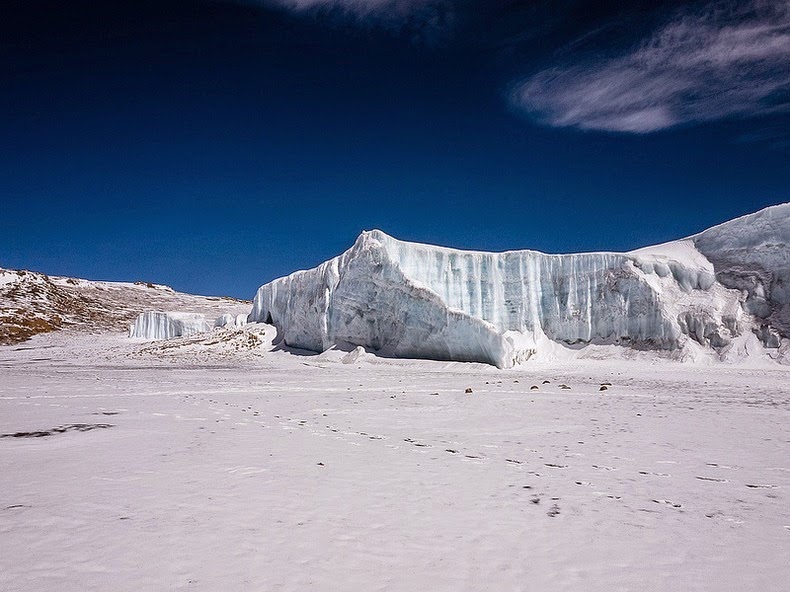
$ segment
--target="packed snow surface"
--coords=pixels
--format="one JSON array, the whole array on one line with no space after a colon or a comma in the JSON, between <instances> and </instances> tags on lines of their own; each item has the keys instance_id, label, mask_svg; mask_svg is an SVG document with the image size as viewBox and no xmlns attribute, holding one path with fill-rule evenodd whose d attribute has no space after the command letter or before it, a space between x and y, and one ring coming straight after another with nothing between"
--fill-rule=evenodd
<instances>
[{"instance_id":1,"label":"packed snow surface","mask_svg":"<svg viewBox=\"0 0 790 592\"><path fill-rule=\"evenodd\" d=\"M248 320L275 324L287 345L320 352L335 346L361 346L388 356L483 362L506 368L537 355L550 356L558 346L609 344L674 353L676 358L708 356L712 359L734 359L758 350L779 359L787 354L790 323L790 204L781 205L724 224L687 239L632 252L551 255L529 250L498 253L471 252L399 241L377 230L362 233L350 250L308 271L299 271L259 288Z\"/></svg>"},{"instance_id":2,"label":"packed snow surface","mask_svg":"<svg viewBox=\"0 0 790 592\"><path fill-rule=\"evenodd\" d=\"M72 330L39 335L24 344L0 347L0 589L4 592L137 592L145 590L233 591L434 592L586 591L786 592L790 570L790 368L753 358L741 364L709 367L660 360L645 351L639 361L585 359L599 345L573 351L574 359L549 363L538 360L506 371L475 363L394 360L371 356L360 348L309 355L271 347L275 328L252 324L242 328L145 343L110 334L89 335Z\"/></svg>"}]
</instances>

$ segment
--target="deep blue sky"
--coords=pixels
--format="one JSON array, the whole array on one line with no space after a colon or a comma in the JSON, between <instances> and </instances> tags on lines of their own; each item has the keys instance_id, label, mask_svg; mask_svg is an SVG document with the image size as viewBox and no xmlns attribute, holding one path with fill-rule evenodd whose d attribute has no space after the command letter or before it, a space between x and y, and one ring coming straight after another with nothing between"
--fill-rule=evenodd
<instances>
[{"instance_id":1,"label":"deep blue sky","mask_svg":"<svg viewBox=\"0 0 790 592\"><path fill-rule=\"evenodd\" d=\"M251 298L259 284L297 269L311 267L349 247L362 229L379 228L399 238L473 249L531 248L551 252L631 249L684 236L725 220L790 199L789 31L786 3L639 2L422 0L290 0L229 2L160 0L155 2L11 2L0 29L0 266L100 279L157 281L183 291Z\"/></svg>"}]
</instances>

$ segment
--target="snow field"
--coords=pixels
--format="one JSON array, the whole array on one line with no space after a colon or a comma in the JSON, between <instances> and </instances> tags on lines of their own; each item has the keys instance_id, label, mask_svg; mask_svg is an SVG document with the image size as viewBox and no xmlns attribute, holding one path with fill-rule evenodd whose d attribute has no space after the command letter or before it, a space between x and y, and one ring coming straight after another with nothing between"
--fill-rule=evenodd
<instances>
[{"instance_id":1,"label":"snow field","mask_svg":"<svg viewBox=\"0 0 790 592\"><path fill-rule=\"evenodd\" d=\"M111 425L93 429L70 429L41 437L0 437L0 590L60 591L170 589L209 590L592 590L783 590L790 573L790 420L789 370L775 365L708 367L662 362L581 360L530 364L504 372L487 365L380 359L358 352L310 356L252 347L246 356L233 353L236 341L217 338L207 347L193 337L166 344L147 345L122 339L62 333L38 336L25 346L0 348L0 434L21 434L67 426ZM237 333L246 340L250 327Z\"/></svg>"}]
</instances>

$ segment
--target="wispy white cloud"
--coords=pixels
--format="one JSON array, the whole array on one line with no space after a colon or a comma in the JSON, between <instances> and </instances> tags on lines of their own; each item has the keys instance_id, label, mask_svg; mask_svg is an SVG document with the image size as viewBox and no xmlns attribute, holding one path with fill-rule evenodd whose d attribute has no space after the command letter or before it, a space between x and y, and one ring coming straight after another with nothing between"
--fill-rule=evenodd
<instances>
[{"instance_id":1,"label":"wispy white cloud","mask_svg":"<svg viewBox=\"0 0 790 592\"><path fill-rule=\"evenodd\" d=\"M602 60L568 63L542 71L514 85L510 97L514 105L543 123L554 126L636 133L646 133L688 123L721 119L734 116L754 116L790 109L790 3L786 0L748 0L737 2L717 2L696 13L679 14L637 47L624 54Z\"/></svg>"},{"instance_id":2,"label":"wispy white cloud","mask_svg":"<svg viewBox=\"0 0 790 592\"><path fill-rule=\"evenodd\" d=\"M446 28L453 18L453 0L262 0L269 4L283 7L296 12L326 12L348 16L359 22L370 22L397 26L410 23L414 28L440 30Z\"/></svg>"},{"instance_id":3,"label":"wispy white cloud","mask_svg":"<svg viewBox=\"0 0 790 592\"><path fill-rule=\"evenodd\" d=\"M455 19L455 0L256 0L273 6L277 6L299 14L311 15L337 23L342 23L350 21L359 26L381 28L402 34L417 42L431 44L440 43L453 28Z\"/></svg>"},{"instance_id":4,"label":"wispy white cloud","mask_svg":"<svg viewBox=\"0 0 790 592\"><path fill-rule=\"evenodd\" d=\"M399 11L412 9L420 5L428 4L430 0L271 0L273 3L282 5L293 10L307 10L317 8L336 8L355 12L363 14L367 14L383 10L395 10Z\"/></svg>"}]
</instances>

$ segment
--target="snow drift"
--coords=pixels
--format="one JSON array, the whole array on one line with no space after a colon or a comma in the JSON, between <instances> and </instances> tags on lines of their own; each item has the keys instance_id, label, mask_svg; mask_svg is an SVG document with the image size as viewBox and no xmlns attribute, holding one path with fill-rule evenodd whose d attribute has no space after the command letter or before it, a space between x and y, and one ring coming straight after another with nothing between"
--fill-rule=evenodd
<instances>
[{"instance_id":1,"label":"snow drift","mask_svg":"<svg viewBox=\"0 0 790 592\"><path fill-rule=\"evenodd\" d=\"M260 287L248 321L273 323L288 346L323 352L333 346L359 346L391 356L484 362L507 368L552 345L616 344L633 348L669 351L703 348L721 357L750 340L757 340L765 348L779 348L790 335L790 204L783 204L728 222L686 239L628 253L596 253L553 255L528 250L497 253L471 252L399 241L378 230L363 232L349 250L311 270L299 271Z\"/></svg>"}]
</instances>

